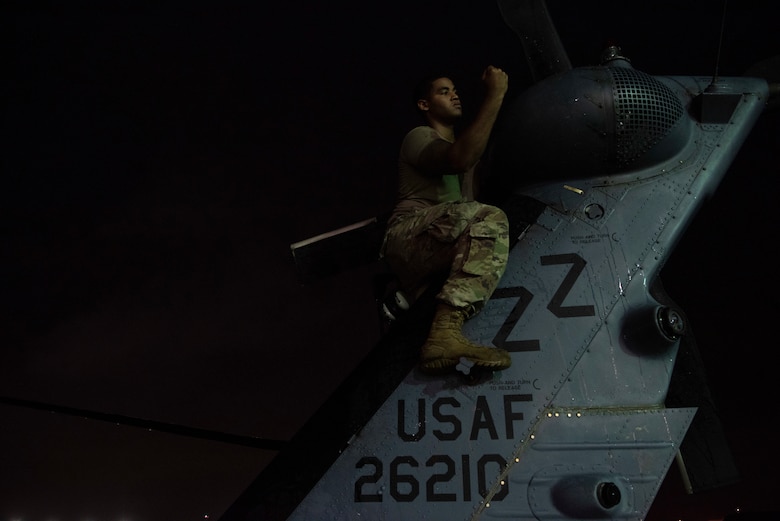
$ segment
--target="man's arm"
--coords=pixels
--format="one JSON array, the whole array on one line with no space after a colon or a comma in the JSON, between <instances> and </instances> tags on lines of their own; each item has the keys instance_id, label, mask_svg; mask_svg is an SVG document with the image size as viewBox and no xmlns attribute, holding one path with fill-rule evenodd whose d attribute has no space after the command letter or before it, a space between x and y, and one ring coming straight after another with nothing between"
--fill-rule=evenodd
<instances>
[{"instance_id":1,"label":"man's arm","mask_svg":"<svg viewBox=\"0 0 780 521\"><path fill-rule=\"evenodd\" d=\"M448 161L455 171L464 172L469 170L479 161L486 149L492 129L495 123L505 95L508 88L508 77L506 73L498 68L490 66L483 72L482 80L486 88L486 94L484 100L471 124L462 131L448 151Z\"/></svg>"}]
</instances>

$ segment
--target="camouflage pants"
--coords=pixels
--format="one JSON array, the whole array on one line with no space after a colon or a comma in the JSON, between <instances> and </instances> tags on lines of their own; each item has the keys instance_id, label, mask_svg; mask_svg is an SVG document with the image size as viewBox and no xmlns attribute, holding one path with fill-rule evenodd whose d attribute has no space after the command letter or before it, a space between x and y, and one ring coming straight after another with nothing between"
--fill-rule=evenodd
<instances>
[{"instance_id":1,"label":"camouflage pants","mask_svg":"<svg viewBox=\"0 0 780 521\"><path fill-rule=\"evenodd\" d=\"M436 298L457 308L466 309L469 317L479 311L492 294L505 270L509 250L507 217L500 208L476 202L457 202L441 204L403 217L391 223L386 232L383 253L384 258L390 268L399 279L402 289L414 300L437 274L445 274L447 278Z\"/></svg>"}]
</instances>

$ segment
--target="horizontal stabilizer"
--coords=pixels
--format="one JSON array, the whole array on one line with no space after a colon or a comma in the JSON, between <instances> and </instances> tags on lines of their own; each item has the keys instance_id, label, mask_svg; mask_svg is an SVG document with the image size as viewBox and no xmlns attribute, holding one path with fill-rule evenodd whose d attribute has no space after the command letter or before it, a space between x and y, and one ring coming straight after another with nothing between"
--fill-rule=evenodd
<instances>
[{"instance_id":1,"label":"horizontal stabilizer","mask_svg":"<svg viewBox=\"0 0 780 521\"><path fill-rule=\"evenodd\" d=\"M305 283L312 282L327 277L335 275L346 270L369 264L377 261L384 234L387 217L383 215L365 220L291 244L290 248L299 279Z\"/></svg>"}]
</instances>

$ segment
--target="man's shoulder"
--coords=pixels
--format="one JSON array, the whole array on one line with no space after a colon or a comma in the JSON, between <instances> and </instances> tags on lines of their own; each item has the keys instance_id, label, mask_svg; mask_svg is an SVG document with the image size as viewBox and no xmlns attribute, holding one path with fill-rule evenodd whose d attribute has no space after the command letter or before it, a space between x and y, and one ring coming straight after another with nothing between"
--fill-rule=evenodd
<instances>
[{"instance_id":1,"label":"man's shoulder","mask_svg":"<svg viewBox=\"0 0 780 521\"><path fill-rule=\"evenodd\" d=\"M399 155L400 164L409 166L422 175L430 175L440 176L449 171L447 153L451 143L446 140L433 128L429 126L419 126L409 131L403 141ZM429 172L426 174L421 172Z\"/></svg>"},{"instance_id":2,"label":"man's shoulder","mask_svg":"<svg viewBox=\"0 0 780 521\"><path fill-rule=\"evenodd\" d=\"M406 135L406 137L414 136L413 137L421 138L436 139L441 137L438 133L433 127L425 125L421 125L410 129Z\"/></svg>"},{"instance_id":3,"label":"man's shoulder","mask_svg":"<svg viewBox=\"0 0 780 521\"><path fill-rule=\"evenodd\" d=\"M411 129L405 136L403 142L405 146L413 146L417 147L438 139L442 139L442 137L438 134L436 130L429 126L422 125Z\"/></svg>"}]
</instances>

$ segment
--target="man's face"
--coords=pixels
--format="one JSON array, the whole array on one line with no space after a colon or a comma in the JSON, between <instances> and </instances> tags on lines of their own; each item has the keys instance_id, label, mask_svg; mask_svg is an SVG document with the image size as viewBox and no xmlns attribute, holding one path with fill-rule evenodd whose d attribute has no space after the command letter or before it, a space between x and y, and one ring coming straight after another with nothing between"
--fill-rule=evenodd
<instances>
[{"instance_id":1,"label":"man's face","mask_svg":"<svg viewBox=\"0 0 780 521\"><path fill-rule=\"evenodd\" d=\"M419 100L420 108L427 111L428 116L442 122L450 124L453 123L462 116L462 109L459 97L453 83L449 78L444 77L438 79L433 82L428 96L426 100Z\"/></svg>"}]
</instances>

